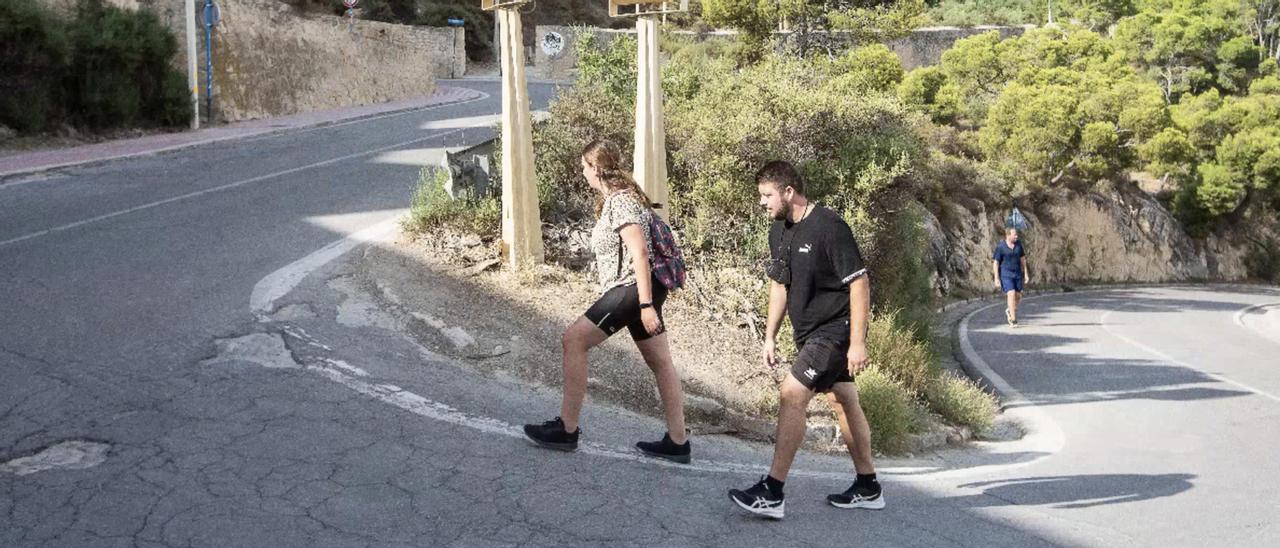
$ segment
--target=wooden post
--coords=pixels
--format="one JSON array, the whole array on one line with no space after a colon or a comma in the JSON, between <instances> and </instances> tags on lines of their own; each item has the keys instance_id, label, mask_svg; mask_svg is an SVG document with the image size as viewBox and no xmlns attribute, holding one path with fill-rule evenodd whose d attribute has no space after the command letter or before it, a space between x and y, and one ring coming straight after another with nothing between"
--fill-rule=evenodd
<instances>
[{"instance_id":1,"label":"wooden post","mask_svg":"<svg viewBox=\"0 0 1280 548\"><path fill-rule=\"evenodd\" d=\"M667 177L665 146L665 124L660 72L661 63L658 42L659 21L657 15L642 15L637 18L637 80L634 167L635 178L652 202L656 205L658 214L665 219L669 219Z\"/></svg>"},{"instance_id":2,"label":"wooden post","mask_svg":"<svg viewBox=\"0 0 1280 548\"><path fill-rule=\"evenodd\" d=\"M518 9L496 8L500 30L500 51L502 74L502 213L502 246L505 262L511 267L515 268L544 263L544 253L532 145L532 128L527 89L521 19Z\"/></svg>"}]
</instances>

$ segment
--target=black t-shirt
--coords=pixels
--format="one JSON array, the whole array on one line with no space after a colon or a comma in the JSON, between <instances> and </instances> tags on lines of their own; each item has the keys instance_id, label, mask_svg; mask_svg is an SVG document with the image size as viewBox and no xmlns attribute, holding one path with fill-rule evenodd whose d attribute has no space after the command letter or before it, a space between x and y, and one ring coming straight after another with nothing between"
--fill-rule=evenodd
<instances>
[{"instance_id":1,"label":"black t-shirt","mask_svg":"<svg viewBox=\"0 0 1280 548\"><path fill-rule=\"evenodd\" d=\"M818 334L839 342L847 342L849 338L849 284L859 277L868 274L849 225L836 212L816 204L810 214L800 222L775 221L768 236L772 259L790 261L790 282L787 286L788 296L788 310L797 343L801 344L810 337Z\"/></svg>"}]
</instances>

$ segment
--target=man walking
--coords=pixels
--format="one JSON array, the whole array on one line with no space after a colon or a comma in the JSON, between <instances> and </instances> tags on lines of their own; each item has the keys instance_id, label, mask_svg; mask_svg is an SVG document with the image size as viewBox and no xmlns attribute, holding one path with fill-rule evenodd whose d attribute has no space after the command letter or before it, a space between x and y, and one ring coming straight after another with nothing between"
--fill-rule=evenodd
<instances>
[{"instance_id":1,"label":"man walking","mask_svg":"<svg viewBox=\"0 0 1280 548\"><path fill-rule=\"evenodd\" d=\"M993 273L998 290L1005 294L1007 300L1006 317L1008 324L1012 327L1017 327L1017 313L1025 283L1029 283L1029 272L1027 268L1025 253L1019 237L1019 230L1011 227L1006 229L1005 239L997 243L993 255Z\"/></svg>"},{"instance_id":2,"label":"man walking","mask_svg":"<svg viewBox=\"0 0 1280 548\"><path fill-rule=\"evenodd\" d=\"M780 362L776 352L776 336L785 314L790 316L799 353L781 388L775 451L769 473L748 490L729 490L730 498L742 508L756 514L777 519L784 517L785 502L783 488L791 465L805 435L807 405L816 393L827 392L839 420L841 433L855 465L856 479L846 491L826 497L835 507L880 509L886 506L871 458L870 429L860 404L853 376L867 365L866 338L870 307L870 288L867 272L850 228L836 212L807 201L800 175L788 162L776 161L766 164L756 175L761 207L774 219L769 238L772 259L766 272L771 279L763 361L772 369Z\"/></svg>"}]
</instances>

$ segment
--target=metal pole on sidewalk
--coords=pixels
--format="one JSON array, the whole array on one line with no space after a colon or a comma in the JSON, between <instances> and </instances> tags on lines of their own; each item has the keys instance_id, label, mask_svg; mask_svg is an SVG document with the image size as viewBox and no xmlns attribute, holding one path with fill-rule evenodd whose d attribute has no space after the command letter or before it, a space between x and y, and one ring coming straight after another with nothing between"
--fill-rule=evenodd
<instances>
[{"instance_id":1,"label":"metal pole on sidewalk","mask_svg":"<svg viewBox=\"0 0 1280 548\"><path fill-rule=\"evenodd\" d=\"M206 86L207 114L211 124L213 120L213 106L214 96L213 83L212 30L213 26L216 22L217 12L213 0L205 0L204 5L204 21L206 53L206 62L205 66L206 78Z\"/></svg>"},{"instance_id":2,"label":"metal pole on sidewalk","mask_svg":"<svg viewBox=\"0 0 1280 548\"><path fill-rule=\"evenodd\" d=\"M191 129L198 129L200 124L198 88L198 50L196 32L196 23L195 0L185 0L184 4L185 12L186 47L188 86L190 93L192 112L192 116L190 124Z\"/></svg>"}]
</instances>

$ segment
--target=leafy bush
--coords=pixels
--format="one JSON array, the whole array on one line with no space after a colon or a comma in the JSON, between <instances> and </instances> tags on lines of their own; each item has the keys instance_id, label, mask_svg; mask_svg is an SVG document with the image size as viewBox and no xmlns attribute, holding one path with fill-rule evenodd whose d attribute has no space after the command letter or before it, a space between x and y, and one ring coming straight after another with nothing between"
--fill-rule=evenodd
<instances>
[{"instance_id":1,"label":"leafy bush","mask_svg":"<svg viewBox=\"0 0 1280 548\"><path fill-rule=\"evenodd\" d=\"M971 380L947 371L929 380L925 387L924 396L931 409L953 424L967 425L976 432L982 432L990 428L998 411L998 403L995 397L984 391Z\"/></svg>"},{"instance_id":2,"label":"leafy bush","mask_svg":"<svg viewBox=\"0 0 1280 548\"><path fill-rule=\"evenodd\" d=\"M60 87L69 54L69 45L65 31L65 24L39 3L24 1L0 0L0 74L5 75L0 80L0 122L22 132L36 132L45 130L52 121L62 116L65 98Z\"/></svg>"},{"instance_id":3,"label":"leafy bush","mask_svg":"<svg viewBox=\"0 0 1280 548\"><path fill-rule=\"evenodd\" d=\"M497 197L489 196L464 200L456 200L450 197L445 190L444 185L447 180L447 175L443 170L427 167L420 171L419 180L411 201L410 215L405 224L406 231L422 234L429 234L445 227L479 235L485 238L492 239L500 236L501 228L501 202Z\"/></svg>"},{"instance_id":4,"label":"leafy bush","mask_svg":"<svg viewBox=\"0 0 1280 548\"><path fill-rule=\"evenodd\" d=\"M884 44L873 44L852 50L836 60L833 72L833 78L825 85L834 92L853 93L862 93L873 92L884 93L894 89L903 79L904 71L900 59Z\"/></svg>"},{"instance_id":5,"label":"leafy bush","mask_svg":"<svg viewBox=\"0 0 1280 548\"><path fill-rule=\"evenodd\" d=\"M959 114L961 101L960 93L956 86L948 83L945 75L938 67L921 67L906 73L897 88L898 96L905 106L928 115L936 123L945 124L953 122Z\"/></svg>"},{"instance_id":6,"label":"leafy bush","mask_svg":"<svg viewBox=\"0 0 1280 548\"><path fill-rule=\"evenodd\" d=\"M926 343L918 339L909 331L903 329L897 325L897 312L876 312L870 323L867 341L868 354L873 364L884 374L901 384L910 395L922 394L928 381L934 374L933 359Z\"/></svg>"},{"instance_id":7,"label":"leafy bush","mask_svg":"<svg viewBox=\"0 0 1280 548\"><path fill-rule=\"evenodd\" d=\"M65 121L94 129L139 126L178 125L188 117L190 105L184 75L173 68L176 40L151 12L128 10L107 5L101 0L80 0L70 20L60 18L32 3L0 2L0 40L3 56L0 65L6 77L0 85L0 123L11 124L26 132L43 131Z\"/></svg>"},{"instance_id":8,"label":"leafy bush","mask_svg":"<svg viewBox=\"0 0 1280 548\"><path fill-rule=\"evenodd\" d=\"M871 248L867 261L872 267L872 297L879 316L887 316L891 324L917 341L928 341L935 314L934 290L925 256L929 246L918 203L894 208L896 212L884 215L884 229L877 232L878 241ZM919 390L918 384L910 384L911 390ZM907 350L900 345L894 352Z\"/></svg>"},{"instance_id":9,"label":"leafy bush","mask_svg":"<svg viewBox=\"0 0 1280 548\"><path fill-rule=\"evenodd\" d=\"M860 372L857 377L857 386L861 405L870 426L873 448L884 453L903 453L908 447L909 434L919 429L919 420L918 409L911 394L898 382L878 366L874 365Z\"/></svg>"},{"instance_id":10,"label":"leafy bush","mask_svg":"<svg viewBox=\"0 0 1280 548\"><path fill-rule=\"evenodd\" d=\"M869 240L877 222L872 212L877 193L908 172L923 148L910 126L907 113L896 99L885 95L851 95L824 88L830 69L801 60L775 57L738 71L704 73L697 95L684 100L673 97L668 100L668 147L671 151L673 207L684 224L686 239L699 249L764 256L763 240L758 234L768 224L758 215L753 174L765 161L783 158L795 163L806 179L806 195L843 213L863 242Z\"/></svg>"},{"instance_id":11,"label":"leafy bush","mask_svg":"<svg viewBox=\"0 0 1280 548\"><path fill-rule=\"evenodd\" d=\"M144 11L131 11L105 5L101 0L81 0L71 29L72 53L70 88L77 99L74 111L78 122L92 128L158 124L173 125L180 123L188 113L188 104L172 101L176 97L184 97L185 79L171 67L177 49L176 40L152 13Z\"/></svg>"},{"instance_id":12,"label":"leafy bush","mask_svg":"<svg viewBox=\"0 0 1280 548\"><path fill-rule=\"evenodd\" d=\"M937 25L968 27L983 25L1015 25L1040 23L1045 11L1044 0L951 0L939 2L929 12L930 20Z\"/></svg>"}]
</instances>

